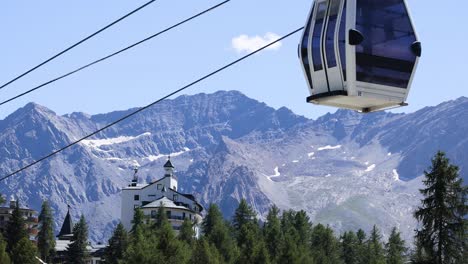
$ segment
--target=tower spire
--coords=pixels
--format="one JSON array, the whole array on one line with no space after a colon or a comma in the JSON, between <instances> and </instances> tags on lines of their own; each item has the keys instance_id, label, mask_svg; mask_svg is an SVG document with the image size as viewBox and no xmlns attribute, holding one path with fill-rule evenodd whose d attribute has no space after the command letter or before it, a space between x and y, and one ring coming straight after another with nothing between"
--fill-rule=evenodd
<instances>
[{"instance_id":1,"label":"tower spire","mask_svg":"<svg viewBox=\"0 0 468 264\"><path fill-rule=\"evenodd\" d=\"M58 235L56 236L61 240L69 240L72 238L73 234L73 224L70 212L71 207L68 203L67 206L68 210L63 223L60 231Z\"/></svg>"},{"instance_id":2,"label":"tower spire","mask_svg":"<svg viewBox=\"0 0 468 264\"><path fill-rule=\"evenodd\" d=\"M134 172L133 178L132 181L131 186L137 186L138 180L138 174L137 176L138 170L138 166L134 166L133 170Z\"/></svg>"}]
</instances>

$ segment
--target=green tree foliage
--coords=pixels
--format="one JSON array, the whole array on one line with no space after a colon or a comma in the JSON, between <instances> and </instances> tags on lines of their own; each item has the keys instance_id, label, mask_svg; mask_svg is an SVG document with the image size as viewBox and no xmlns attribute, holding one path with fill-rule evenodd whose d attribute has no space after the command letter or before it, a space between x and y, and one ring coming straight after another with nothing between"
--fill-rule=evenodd
<instances>
[{"instance_id":1,"label":"green tree foliage","mask_svg":"<svg viewBox=\"0 0 468 264\"><path fill-rule=\"evenodd\" d=\"M29 239L25 237L24 237L13 247L11 255L11 259L13 263L30 264L37 264L38 262L36 258L37 250L36 246Z\"/></svg>"},{"instance_id":2,"label":"green tree foliage","mask_svg":"<svg viewBox=\"0 0 468 264\"><path fill-rule=\"evenodd\" d=\"M162 202L161 202L157 212L156 219L153 225L157 229L161 228L163 224L164 223L168 222L168 218L165 207L164 206Z\"/></svg>"},{"instance_id":3,"label":"green tree foliage","mask_svg":"<svg viewBox=\"0 0 468 264\"><path fill-rule=\"evenodd\" d=\"M412 253L410 259L411 259L411 263L416 264L431 264L433 263L429 255L426 251L422 244L419 240L418 237L415 237L415 248Z\"/></svg>"},{"instance_id":4,"label":"green tree foliage","mask_svg":"<svg viewBox=\"0 0 468 264\"><path fill-rule=\"evenodd\" d=\"M42 208L39 217L39 232L37 238L37 243L39 254L42 260L46 262L50 262L53 257L55 253L55 247L54 226L54 221L51 209L48 201L43 201Z\"/></svg>"},{"instance_id":5,"label":"green tree foliage","mask_svg":"<svg viewBox=\"0 0 468 264\"><path fill-rule=\"evenodd\" d=\"M367 257L367 249L366 240L367 236L364 230L360 229L358 229L357 233L356 231L357 244L356 255L357 253L356 260L357 258L357 263L366 263Z\"/></svg>"},{"instance_id":6,"label":"green tree foliage","mask_svg":"<svg viewBox=\"0 0 468 264\"><path fill-rule=\"evenodd\" d=\"M177 239L173 229L168 220L166 216L158 218L159 223L155 233L157 240L157 249L160 253L160 263L170 263L179 264L188 263L190 257L190 253L188 245ZM161 206L160 209L163 208L158 214L159 216L162 211L165 216L164 208Z\"/></svg>"},{"instance_id":7,"label":"green tree foliage","mask_svg":"<svg viewBox=\"0 0 468 264\"><path fill-rule=\"evenodd\" d=\"M367 256L366 263L373 264L385 264L385 258L383 246L381 241L382 237L378 228L374 225L368 240L367 243Z\"/></svg>"},{"instance_id":8,"label":"green tree foliage","mask_svg":"<svg viewBox=\"0 0 468 264\"><path fill-rule=\"evenodd\" d=\"M323 226L322 224L318 224L312 229L311 242L311 249L314 260L318 263L329 264L341 263L340 254L339 243L333 233L333 231L331 228Z\"/></svg>"},{"instance_id":9,"label":"green tree foliage","mask_svg":"<svg viewBox=\"0 0 468 264\"><path fill-rule=\"evenodd\" d=\"M388 241L385 246L386 256L386 263L389 264L402 264L406 262L406 255L407 249L405 246L405 241L401 238L400 234L397 230L395 226L392 230L391 234Z\"/></svg>"},{"instance_id":10,"label":"green tree foliage","mask_svg":"<svg viewBox=\"0 0 468 264\"><path fill-rule=\"evenodd\" d=\"M283 247L284 239L281 228L281 225L279 217L279 211L278 207L274 206L270 208L270 209L266 219L263 230L266 246L268 250L272 262L276 262L278 261Z\"/></svg>"},{"instance_id":11,"label":"green tree foliage","mask_svg":"<svg viewBox=\"0 0 468 264\"><path fill-rule=\"evenodd\" d=\"M6 235L7 241L7 251L11 253L13 248L17 245L20 240L24 238L28 238L28 233L27 233L25 221L19 207L19 202L16 202L14 209L13 209L11 218L7 225ZM12 261L14 261L13 256L12 257Z\"/></svg>"},{"instance_id":12,"label":"green tree foliage","mask_svg":"<svg viewBox=\"0 0 468 264\"><path fill-rule=\"evenodd\" d=\"M240 255L237 263L269 263L269 256L267 248L262 236L261 231L256 223L248 222L243 224L241 228L238 232L238 236L237 243L239 247L240 251Z\"/></svg>"},{"instance_id":13,"label":"green tree foliage","mask_svg":"<svg viewBox=\"0 0 468 264\"><path fill-rule=\"evenodd\" d=\"M140 208L136 208L134 212L134 214L132 222L132 227L131 231L132 233L135 232L136 228L139 226L144 224L145 222L145 217L143 212Z\"/></svg>"},{"instance_id":14,"label":"green tree foliage","mask_svg":"<svg viewBox=\"0 0 468 264\"><path fill-rule=\"evenodd\" d=\"M214 245L209 243L206 239L202 238L195 242L194 245L195 245L190 262L192 264L220 264L225 262L223 262L223 258L222 256Z\"/></svg>"},{"instance_id":15,"label":"green tree foliage","mask_svg":"<svg viewBox=\"0 0 468 264\"><path fill-rule=\"evenodd\" d=\"M459 167L450 164L449 160L444 153L439 151L434 157L429 172L425 171L425 179L423 182L426 188L419 190L424 197L422 201L422 206L417 209L414 215L421 225L421 229L416 231L416 236L420 247L419 251L429 256L435 264L450 263L462 261L463 255L466 248L467 239L466 221L467 223L466 215L468 212L468 206L466 201L468 193L468 187L464 186L462 180L459 176Z\"/></svg>"},{"instance_id":16,"label":"green tree foliage","mask_svg":"<svg viewBox=\"0 0 468 264\"><path fill-rule=\"evenodd\" d=\"M128 234L124 227L122 223L119 223L115 229L112 236L107 243L109 244L105 251L105 256L104 256L106 263L111 264L118 264L119 260L123 260L123 254L127 249L129 241Z\"/></svg>"},{"instance_id":17,"label":"green tree foliage","mask_svg":"<svg viewBox=\"0 0 468 264\"><path fill-rule=\"evenodd\" d=\"M235 263L239 254L237 246L231 235L229 227L222 217L222 215L217 205L211 204L207 214L202 224L203 230L208 241L214 245L222 256L225 263Z\"/></svg>"},{"instance_id":18,"label":"green tree foliage","mask_svg":"<svg viewBox=\"0 0 468 264\"><path fill-rule=\"evenodd\" d=\"M141 223L136 226L134 231L131 234L130 244L124 254L123 259L121 263L125 264L148 263L155 263L160 257L159 251L155 250L155 246L157 242L152 229L148 228L145 223Z\"/></svg>"},{"instance_id":19,"label":"green tree foliage","mask_svg":"<svg viewBox=\"0 0 468 264\"><path fill-rule=\"evenodd\" d=\"M244 199L242 199L239 204L236 210L235 211L233 218L233 226L238 233L244 225L257 222L257 220L255 216L256 215L254 211L250 205L248 205L247 201Z\"/></svg>"},{"instance_id":20,"label":"green tree foliage","mask_svg":"<svg viewBox=\"0 0 468 264\"><path fill-rule=\"evenodd\" d=\"M344 263L347 264L355 264L359 263L358 260L358 239L355 233L351 231L347 232L345 232L341 237L342 242L341 243L341 248L342 252L341 256Z\"/></svg>"},{"instance_id":21,"label":"green tree foliage","mask_svg":"<svg viewBox=\"0 0 468 264\"><path fill-rule=\"evenodd\" d=\"M6 242L3 238L3 237L0 232L0 263L5 264L10 264L10 258L7 252L6 253L6 249L7 245Z\"/></svg>"},{"instance_id":22,"label":"green tree foliage","mask_svg":"<svg viewBox=\"0 0 468 264\"><path fill-rule=\"evenodd\" d=\"M202 228L205 235L206 236L210 236L215 226L220 224L220 223L224 221L222 214L219 208L216 204L211 204L205 217L202 223Z\"/></svg>"},{"instance_id":23,"label":"green tree foliage","mask_svg":"<svg viewBox=\"0 0 468 264\"><path fill-rule=\"evenodd\" d=\"M182 241L183 241L189 245L191 245L194 243L195 237L194 239L195 234L194 227L193 229L193 224L191 220L187 218L185 218L183 223L182 224L180 229L178 238Z\"/></svg>"},{"instance_id":24,"label":"green tree foliage","mask_svg":"<svg viewBox=\"0 0 468 264\"><path fill-rule=\"evenodd\" d=\"M281 218L281 222L282 236L284 237L284 241L282 246L282 250L280 251L279 256L277 263L312 263L312 258L309 245L311 243L304 244L299 242L301 237L297 228L296 216L296 212L291 210L287 211L284 211ZM307 232L311 234L311 231Z\"/></svg>"},{"instance_id":25,"label":"green tree foliage","mask_svg":"<svg viewBox=\"0 0 468 264\"><path fill-rule=\"evenodd\" d=\"M82 214L78 223L74 225L73 232L73 237L70 243L67 248L67 255L68 263L75 264L85 264L88 257L88 253L86 248L88 244L88 227L85 219Z\"/></svg>"},{"instance_id":26,"label":"green tree foliage","mask_svg":"<svg viewBox=\"0 0 468 264\"><path fill-rule=\"evenodd\" d=\"M299 243L303 245L308 246L310 242L311 230L312 224L311 226L310 219L305 211L301 210L301 211L296 212L294 216L294 226L297 231L298 235Z\"/></svg>"}]
</instances>

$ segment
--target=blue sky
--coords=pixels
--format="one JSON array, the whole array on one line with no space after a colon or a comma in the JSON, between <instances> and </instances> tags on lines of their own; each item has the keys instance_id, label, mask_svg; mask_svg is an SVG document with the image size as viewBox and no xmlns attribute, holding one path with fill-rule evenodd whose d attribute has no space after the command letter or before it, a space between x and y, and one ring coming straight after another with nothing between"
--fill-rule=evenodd
<instances>
[{"instance_id":1,"label":"blue sky","mask_svg":"<svg viewBox=\"0 0 468 264\"><path fill-rule=\"evenodd\" d=\"M251 0L233 0L226 5L192 22L126 53L40 90L6 105L0 107L0 119L32 100L62 114L78 111L94 114L145 105L221 66L243 55L233 47L232 40L243 35L250 37L264 36L268 33L282 35L304 25L312 0L283 1ZM74 1L52 0L30 1L5 1L0 4L0 30L2 37L0 44L0 84L5 82L113 20L145 2L140 0L86 0ZM410 107L400 108L397 112L412 112L424 107L468 95L468 87L466 83L468 54L464 48L468 42L468 30L465 19L468 1L452 0L443 1L407 0L423 47L423 53L408 101ZM300 33L282 42L281 47L266 51L186 91L189 95L202 92L209 93L219 90L238 90L275 108L285 106L299 114L314 118L336 109L304 103L308 92L297 57L297 45ZM159 0L154 4L62 57L14 84L0 91L0 99L5 99L143 38L221 1Z\"/></svg>"}]
</instances>

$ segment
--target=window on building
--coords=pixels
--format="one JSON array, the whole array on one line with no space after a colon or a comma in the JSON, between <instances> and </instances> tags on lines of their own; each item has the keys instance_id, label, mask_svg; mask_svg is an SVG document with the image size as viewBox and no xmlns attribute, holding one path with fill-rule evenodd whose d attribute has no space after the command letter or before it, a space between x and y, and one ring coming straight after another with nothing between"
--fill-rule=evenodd
<instances>
[{"instance_id":1,"label":"window on building","mask_svg":"<svg viewBox=\"0 0 468 264\"><path fill-rule=\"evenodd\" d=\"M193 215L189 214L189 219L192 220L192 216Z\"/></svg>"},{"instance_id":2,"label":"window on building","mask_svg":"<svg viewBox=\"0 0 468 264\"><path fill-rule=\"evenodd\" d=\"M140 196L138 195L134 195L134 199L135 201L139 201L140 200Z\"/></svg>"},{"instance_id":3,"label":"window on building","mask_svg":"<svg viewBox=\"0 0 468 264\"><path fill-rule=\"evenodd\" d=\"M179 195L175 194L173 196L173 201L178 201L178 196Z\"/></svg>"},{"instance_id":4,"label":"window on building","mask_svg":"<svg viewBox=\"0 0 468 264\"><path fill-rule=\"evenodd\" d=\"M169 219L171 219L171 214L172 216L171 211L167 210L166 212L168 220Z\"/></svg>"},{"instance_id":5,"label":"window on building","mask_svg":"<svg viewBox=\"0 0 468 264\"><path fill-rule=\"evenodd\" d=\"M156 218L157 216L157 211L156 210L152 210L151 213L151 218Z\"/></svg>"},{"instance_id":6,"label":"window on building","mask_svg":"<svg viewBox=\"0 0 468 264\"><path fill-rule=\"evenodd\" d=\"M184 211L182 217L184 220L186 217L186 213Z\"/></svg>"}]
</instances>

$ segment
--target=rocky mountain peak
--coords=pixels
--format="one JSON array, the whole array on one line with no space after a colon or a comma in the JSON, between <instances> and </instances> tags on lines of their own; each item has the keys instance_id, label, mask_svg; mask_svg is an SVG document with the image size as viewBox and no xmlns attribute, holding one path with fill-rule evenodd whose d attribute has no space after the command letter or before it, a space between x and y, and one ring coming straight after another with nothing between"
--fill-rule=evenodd
<instances>
[{"instance_id":1,"label":"rocky mountain peak","mask_svg":"<svg viewBox=\"0 0 468 264\"><path fill-rule=\"evenodd\" d=\"M163 165L168 155L176 168L182 191L200 196L205 206L212 202L218 203L226 216L231 215L241 197L246 198L261 213L265 213L273 202L284 209L306 210L311 217L337 228L366 228L376 224L392 226L398 224L391 214L402 215L401 226L407 227L406 235L412 233L411 210L418 200L417 181L438 147L444 147L450 158L464 171L468 168L466 132L468 128L468 98L464 97L410 114L395 114L382 112L365 115L347 110L340 110L323 116L314 121L297 115L285 107L276 109L236 91L221 91L211 94L184 95L161 103L77 145L0 186L0 193L7 195L15 194L22 202L39 211L41 199L48 198L56 212L56 219L63 219L67 203L74 205L76 212L82 213L93 222L91 239L102 242L108 238L120 215L120 188L128 184L132 167L139 165L140 180L151 181L163 175ZM125 110L90 116L79 112L61 116L44 107L36 104L28 104L0 122L0 174L7 173L117 119L135 109ZM382 214L376 223L369 223L369 214ZM346 225L351 214L353 226ZM386 211L377 210L384 207L390 209Z\"/></svg>"}]
</instances>

